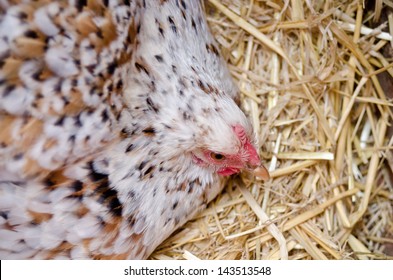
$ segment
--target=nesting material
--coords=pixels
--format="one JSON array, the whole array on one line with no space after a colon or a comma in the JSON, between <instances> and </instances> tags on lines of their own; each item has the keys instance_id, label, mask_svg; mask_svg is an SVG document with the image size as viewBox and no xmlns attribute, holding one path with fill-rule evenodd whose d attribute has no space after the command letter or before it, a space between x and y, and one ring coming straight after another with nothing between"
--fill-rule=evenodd
<instances>
[{"instance_id":1,"label":"nesting material","mask_svg":"<svg viewBox=\"0 0 393 280\"><path fill-rule=\"evenodd\" d=\"M377 76L383 72L389 73L389 82L393 84L393 60L381 50L392 43L393 15L389 15L386 23L375 28L373 22L379 19L388 1L375 1L376 6L368 10L363 5L363 1L300 1L207 0L205 6L211 28L241 92L243 108L250 118L258 137L261 156L270 173L269 181L262 181L246 173L229 180L225 189L195 220L189 222L159 247L150 258L158 259L392 259L393 230L392 137L386 132L392 121L391 102Z\"/></svg>"}]
</instances>

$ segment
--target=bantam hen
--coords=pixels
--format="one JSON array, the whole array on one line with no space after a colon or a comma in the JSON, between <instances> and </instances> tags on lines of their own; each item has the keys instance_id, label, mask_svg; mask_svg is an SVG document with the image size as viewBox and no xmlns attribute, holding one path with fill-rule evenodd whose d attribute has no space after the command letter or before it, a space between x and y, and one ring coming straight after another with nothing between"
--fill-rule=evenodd
<instances>
[{"instance_id":1,"label":"bantam hen","mask_svg":"<svg viewBox=\"0 0 393 280\"><path fill-rule=\"evenodd\" d=\"M0 258L5 259L90 259L146 259L162 241L199 211L222 190L225 176L257 168L262 178L269 175L260 162L251 124L235 102L238 92L210 33L199 1L162 0L110 1L48 1L0 1L0 32Z\"/></svg>"}]
</instances>

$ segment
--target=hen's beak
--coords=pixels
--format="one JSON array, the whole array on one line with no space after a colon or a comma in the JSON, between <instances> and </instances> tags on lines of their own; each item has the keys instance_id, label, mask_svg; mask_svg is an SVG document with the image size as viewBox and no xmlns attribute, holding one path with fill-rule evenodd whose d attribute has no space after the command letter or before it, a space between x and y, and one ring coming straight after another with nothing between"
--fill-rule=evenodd
<instances>
[{"instance_id":1,"label":"hen's beak","mask_svg":"<svg viewBox=\"0 0 393 280\"><path fill-rule=\"evenodd\" d=\"M250 172L255 176L265 181L270 179L270 175L266 167L262 165L260 158L255 149L254 150L248 149L254 152L249 154L254 155L250 159L246 164L246 169Z\"/></svg>"},{"instance_id":2,"label":"hen's beak","mask_svg":"<svg viewBox=\"0 0 393 280\"><path fill-rule=\"evenodd\" d=\"M267 169L262 165L259 166L252 170L253 175L260 178L265 181L270 179L270 175Z\"/></svg>"}]
</instances>

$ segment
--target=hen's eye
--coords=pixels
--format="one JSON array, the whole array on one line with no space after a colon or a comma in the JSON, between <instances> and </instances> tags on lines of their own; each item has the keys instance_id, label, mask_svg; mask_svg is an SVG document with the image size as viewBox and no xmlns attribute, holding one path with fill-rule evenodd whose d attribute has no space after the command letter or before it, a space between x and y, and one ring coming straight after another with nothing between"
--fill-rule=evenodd
<instances>
[{"instance_id":1,"label":"hen's eye","mask_svg":"<svg viewBox=\"0 0 393 280\"><path fill-rule=\"evenodd\" d=\"M212 159L219 161L221 161L225 159L225 156L223 154L211 152L211 153L210 155Z\"/></svg>"}]
</instances>

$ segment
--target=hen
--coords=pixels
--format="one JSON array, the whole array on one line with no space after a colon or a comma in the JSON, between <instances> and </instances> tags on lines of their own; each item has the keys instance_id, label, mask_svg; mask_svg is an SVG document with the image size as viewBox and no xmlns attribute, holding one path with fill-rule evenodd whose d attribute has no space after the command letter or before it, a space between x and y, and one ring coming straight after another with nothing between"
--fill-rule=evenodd
<instances>
[{"instance_id":1,"label":"hen","mask_svg":"<svg viewBox=\"0 0 393 280\"><path fill-rule=\"evenodd\" d=\"M141 1L43 1L1 1L0 36L0 258L5 259L63 259L138 259L147 258L157 246L175 230L191 218L222 190L224 177L248 169L258 168L261 177L269 176L260 162L251 125L235 102L238 90L233 83L210 33L199 1L157 0Z\"/></svg>"}]
</instances>

